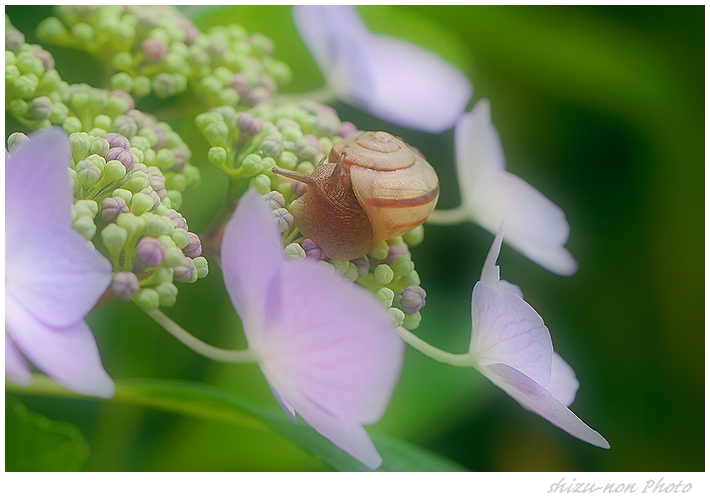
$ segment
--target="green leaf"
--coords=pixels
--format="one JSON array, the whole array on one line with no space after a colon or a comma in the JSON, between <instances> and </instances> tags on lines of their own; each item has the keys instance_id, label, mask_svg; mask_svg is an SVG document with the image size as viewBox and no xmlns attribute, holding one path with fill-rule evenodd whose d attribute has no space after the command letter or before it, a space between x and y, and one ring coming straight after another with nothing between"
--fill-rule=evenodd
<instances>
[{"instance_id":1,"label":"green leaf","mask_svg":"<svg viewBox=\"0 0 710 502\"><path fill-rule=\"evenodd\" d=\"M14 397L7 396L5 409L6 471L77 471L89 454L89 447L77 426L72 424L53 421L44 416L27 409L24 404Z\"/></svg>"},{"instance_id":2,"label":"green leaf","mask_svg":"<svg viewBox=\"0 0 710 502\"><path fill-rule=\"evenodd\" d=\"M369 471L364 466L334 445L301 420L295 425L278 409L261 406L212 386L204 384L171 380L143 379L116 380L116 394L112 401L134 405L139 405L192 417L222 421L245 427L269 428L284 435L332 468L339 471ZM384 461L381 471L461 471L465 469L459 465L422 448L398 439L375 433L370 434ZM89 396L75 395L42 375L35 375L35 382L32 387L7 386L8 390L17 393L86 399L95 399Z\"/></svg>"}]
</instances>

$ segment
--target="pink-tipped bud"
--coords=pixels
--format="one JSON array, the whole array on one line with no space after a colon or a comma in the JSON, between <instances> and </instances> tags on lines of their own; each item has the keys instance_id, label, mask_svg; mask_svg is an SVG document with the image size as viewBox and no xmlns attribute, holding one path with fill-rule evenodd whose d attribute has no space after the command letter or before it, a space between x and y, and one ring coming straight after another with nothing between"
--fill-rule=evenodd
<instances>
[{"instance_id":1,"label":"pink-tipped bud","mask_svg":"<svg viewBox=\"0 0 710 502\"><path fill-rule=\"evenodd\" d=\"M125 213L129 212L129 207L123 198L119 197L109 197L102 200L101 214L103 219L109 222L115 222L119 215Z\"/></svg>"},{"instance_id":2,"label":"pink-tipped bud","mask_svg":"<svg viewBox=\"0 0 710 502\"><path fill-rule=\"evenodd\" d=\"M167 252L165 247L158 239L151 237L143 237L138 244L136 252L136 255L139 260L148 267L155 267L159 265L164 261Z\"/></svg>"},{"instance_id":3,"label":"pink-tipped bud","mask_svg":"<svg viewBox=\"0 0 710 502\"><path fill-rule=\"evenodd\" d=\"M115 296L125 301L129 301L137 293L140 288L139 282L137 276L132 272L119 272L114 275L112 283L112 290Z\"/></svg>"},{"instance_id":4,"label":"pink-tipped bud","mask_svg":"<svg viewBox=\"0 0 710 502\"><path fill-rule=\"evenodd\" d=\"M325 252L312 240L307 238L300 244L306 253L307 257L317 260L322 260L326 258Z\"/></svg>"},{"instance_id":5,"label":"pink-tipped bud","mask_svg":"<svg viewBox=\"0 0 710 502\"><path fill-rule=\"evenodd\" d=\"M196 234L192 232L188 232L189 242L182 250L186 257L195 258L202 255L202 247L200 238Z\"/></svg>"},{"instance_id":6,"label":"pink-tipped bud","mask_svg":"<svg viewBox=\"0 0 710 502\"><path fill-rule=\"evenodd\" d=\"M129 140L124 136L118 133L112 132L105 135L104 138L109 142L109 148L121 148L125 150L129 150L131 146Z\"/></svg>"},{"instance_id":7,"label":"pink-tipped bud","mask_svg":"<svg viewBox=\"0 0 710 502\"><path fill-rule=\"evenodd\" d=\"M166 43L159 39L151 38L153 39L147 39L142 42L142 48L147 60L154 62L159 62L165 57L169 50L169 48Z\"/></svg>"},{"instance_id":8,"label":"pink-tipped bud","mask_svg":"<svg viewBox=\"0 0 710 502\"><path fill-rule=\"evenodd\" d=\"M426 297L426 293L424 289L419 286L413 285L408 286L401 292L396 295L396 301L404 312L411 315L419 311L426 303L425 299Z\"/></svg>"}]
</instances>

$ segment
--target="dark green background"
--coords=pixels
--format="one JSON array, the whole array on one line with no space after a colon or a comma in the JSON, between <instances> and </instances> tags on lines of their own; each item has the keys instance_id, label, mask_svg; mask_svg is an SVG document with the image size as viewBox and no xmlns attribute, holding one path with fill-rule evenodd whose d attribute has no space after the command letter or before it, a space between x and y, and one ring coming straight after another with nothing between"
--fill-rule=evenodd
<instances>
[{"instance_id":1,"label":"dark green background","mask_svg":"<svg viewBox=\"0 0 710 502\"><path fill-rule=\"evenodd\" d=\"M409 349L402 379L385 418L371 429L412 440L475 470L704 471L704 85L704 7L536 7L361 7L372 30L407 36L438 51L468 71L475 85L474 101L484 96L491 101L493 120L501 134L509 170L523 177L565 210L572 229L568 247L581 264L573 277L557 277L504 246L499 261L503 278L518 284L551 330L556 349L576 370L581 386L572 409L613 445L607 452L582 443L525 410L473 370L444 367ZM56 420L77 423L91 450L82 467L86 470L318 470L324 466L281 437L265 431L191 419L131 406L22 396L26 407ZM256 366L234 367L206 361L173 340L132 305L114 300L89 316L107 370L114 378L153 377L205 381L272 407L276 404ZM470 333L470 295L493 237L475 225L426 228L427 240L412 253L428 296L419 335L433 344L454 351L465 351ZM318 70L297 38L287 7L243 7L215 13L200 8L191 10L203 30L214 22L237 22L276 40L276 57L289 63L297 76L286 92L304 92L323 83ZM179 304L166 312L191 332L213 344L228 347L245 345L215 264L208 278L180 288ZM353 121L362 129L386 129L418 147L438 169L442 187L441 208L458 204L451 131L433 137L388 125L339 103L340 118ZM183 210L192 230L202 231L219 208L225 179L205 162L206 143L188 122L175 124L193 151L193 163L203 168L204 184L186 195ZM55 55L59 72L69 83L84 80L99 86L92 59L47 46ZM51 11L48 7L7 7L12 22L33 42L32 28ZM6 135L16 127L8 121Z\"/></svg>"}]
</instances>

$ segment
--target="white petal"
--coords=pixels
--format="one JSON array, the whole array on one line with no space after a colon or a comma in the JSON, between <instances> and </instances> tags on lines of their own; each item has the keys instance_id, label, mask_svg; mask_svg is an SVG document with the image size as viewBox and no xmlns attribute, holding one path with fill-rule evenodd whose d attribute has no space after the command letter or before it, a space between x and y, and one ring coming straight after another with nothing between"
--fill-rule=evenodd
<instances>
[{"instance_id":1,"label":"white petal","mask_svg":"<svg viewBox=\"0 0 710 502\"><path fill-rule=\"evenodd\" d=\"M574 401L579 384L574 371L569 364L564 361L556 352L553 352L551 381L545 387L552 395L556 399L566 406L571 405Z\"/></svg>"},{"instance_id":2,"label":"white petal","mask_svg":"<svg viewBox=\"0 0 710 502\"><path fill-rule=\"evenodd\" d=\"M266 307L268 292L276 276L285 262L282 240L268 205L255 190L251 190L242 196L235 212L226 226L221 245L221 264L226 288L233 303L243 322L250 346L256 342L255 337L261 336L267 315L273 315L273 309Z\"/></svg>"},{"instance_id":3,"label":"white petal","mask_svg":"<svg viewBox=\"0 0 710 502\"><path fill-rule=\"evenodd\" d=\"M368 424L377 421L383 415L400 374L404 353L404 344L394 331L394 327L385 309L372 295L324 269L316 263L306 261L288 263L284 266L281 309L271 312L267 329L259 345L252 348L260 355L259 361L265 374L282 399L300 413L305 407L316 406L345 420Z\"/></svg>"},{"instance_id":4,"label":"white petal","mask_svg":"<svg viewBox=\"0 0 710 502\"><path fill-rule=\"evenodd\" d=\"M505 171L505 158L500 136L491 119L491 108L488 99L480 99L476 104L471 112L461 115L456 124L454 134L457 171L460 185L461 196L465 204L470 207L475 198L474 192L481 180L496 172ZM497 226L503 218L495 222Z\"/></svg>"},{"instance_id":5,"label":"white petal","mask_svg":"<svg viewBox=\"0 0 710 502\"><path fill-rule=\"evenodd\" d=\"M28 311L40 321L52 327L61 328L71 326L82 320L93 307L111 282L111 266L109 261L97 251L91 248L84 238L74 230L56 221L45 221L39 228L28 225L20 235L13 231L6 233L6 290Z\"/></svg>"},{"instance_id":6,"label":"white petal","mask_svg":"<svg viewBox=\"0 0 710 502\"><path fill-rule=\"evenodd\" d=\"M27 358L44 373L65 387L77 393L107 398L113 397L115 390L114 383L103 368L97 346L91 331L83 320L74 325L63 329L51 328L40 322L29 314L23 307L7 295L6 300L6 324L14 337L16 345Z\"/></svg>"},{"instance_id":7,"label":"white petal","mask_svg":"<svg viewBox=\"0 0 710 502\"><path fill-rule=\"evenodd\" d=\"M6 199L6 218L8 226L16 224L21 227L34 224L45 219L57 219L66 225L71 226L71 209L73 202L73 191L68 171L70 155L67 135L61 128L55 127L47 131L40 131L30 134L30 142L26 143L14 151L6 163L6 185L5 189Z\"/></svg>"},{"instance_id":8,"label":"white petal","mask_svg":"<svg viewBox=\"0 0 710 502\"><path fill-rule=\"evenodd\" d=\"M10 339L10 338L6 332L5 343L5 373L8 378L17 384L23 386L31 386L33 379L31 373L26 362L15 345Z\"/></svg>"},{"instance_id":9,"label":"white petal","mask_svg":"<svg viewBox=\"0 0 710 502\"><path fill-rule=\"evenodd\" d=\"M510 246L551 271L561 275L570 275L577 271L577 263L569 252L563 247L569 237L569 225L562 210L529 184L514 174L504 171L495 173L480 181L472 192L472 197L468 203L475 221L491 232L495 232L501 220L505 219L507 224L505 240Z\"/></svg>"},{"instance_id":10,"label":"white petal","mask_svg":"<svg viewBox=\"0 0 710 502\"><path fill-rule=\"evenodd\" d=\"M501 363L512 366L543 386L550 382L553 350L549 332L542 319L533 308L518 296L511 293L500 294L479 280L474 287L472 303L472 313L473 327L470 351L479 367L496 363Z\"/></svg>"},{"instance_id":11,"label":"white petal","mask_svg":"<svg viewBox=\"0 0 710 502\"><path fill-rule=\"evenodd\" d=\"M573 436L601 448L609 448L609 444L600 434L589 427L570 410L554 397L550 392L522 373L514 368L504 364L492 364L480 367L480 371L496 385L512 397L527 409L542 416L556 426L564 430Z\"/></svg>"}]
</instances>

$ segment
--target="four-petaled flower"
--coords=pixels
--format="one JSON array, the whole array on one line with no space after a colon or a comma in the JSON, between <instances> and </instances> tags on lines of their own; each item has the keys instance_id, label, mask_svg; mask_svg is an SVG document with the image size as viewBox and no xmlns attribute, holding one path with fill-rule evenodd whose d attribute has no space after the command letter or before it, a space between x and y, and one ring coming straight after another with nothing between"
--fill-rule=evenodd
<instances>
[{"instance_id":1,"label":"four-petaled flower","mask_svg":"<svg viewBox=\"0 0 710 502\"><path fill-rule=\"evenodd\" d=\"M225 229L221 250L221 259L225 284L234 306L241 318L248 343L282 409L294 422L297 413L318 432L368 467L374 469L383 462L362 424L375 423L383 415L399 376L403 362L404 344L394 331L394 324L383 306L368 292L348 282L315 260L288 261L285 256L282 239L267 203L252 190L242 197L234 214Z\"/></svg>"},{"instance_id":2,"label":"four-petaled flower","mask_svg":"<svg viewBox=\"0 0 710 502\"><path fill-rule=\"evenodd\" d=\"M113 382L103 367L93 334L84 319L111 282L111 266L108 260L92 247L72 226L73 191L68 171L69 151L66 134L58 129L32 134L31 140L18 148L6 162L6 376L21 385L31 385L32 375L23 355L43 372L62 385L78 393L111 398L115 390Z\"/></svg>"},{"instance_id":3,"label":"four-petaled flower","mask_svg":"<svg viewBox=\"0 0 710 502\"><path fill-rule=\"evenodd\" d=\"M507 219L506 242L532 260L553 272L562 275L573 275L577 269L577 263L568 250L564 248L569 235L569 225L562 210L528 183L512 173L506 171L505 158L499 134L492 122L489 100L481 99L470 112L460 117L455 126L455 138L456 160L462 203L471 219L493 234L501 220Z\"/></svg>"},{"instance_id":4,"label":"four-petaled flower","mask_svg":"<svg viewBox=\"0 0 710 502\"><path fill-rule=\"evenodd\" d=\"M506 222L502 222L486 260L480 281L475 284L472 300L472 317L473 327L469 353L476 368L485 376L527 409L542 416L553 424L580 439L602 448L609 448L608 442L576 416L568 407L574 400L579 384L571 367L554 351L549 331L540 315L522 298L522 293L519 287L499 278L499 268L495 263L499 254Z\"/></svg>"},{"instance_id":5,"label":"four-petaled flower","mask_svg":"<svg viewBox=\"0 0 710 502\"><path fill-rule=\"evenodd\" d=\"M354 6L294 6L293 17L299 34L321 70L329 87L341 100L391 122L409 128L434 133L438 133L450 128L469 103L474 88L464 72L438 55L409 41L370 32Z\"/></svg>"}]
</instances>

